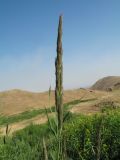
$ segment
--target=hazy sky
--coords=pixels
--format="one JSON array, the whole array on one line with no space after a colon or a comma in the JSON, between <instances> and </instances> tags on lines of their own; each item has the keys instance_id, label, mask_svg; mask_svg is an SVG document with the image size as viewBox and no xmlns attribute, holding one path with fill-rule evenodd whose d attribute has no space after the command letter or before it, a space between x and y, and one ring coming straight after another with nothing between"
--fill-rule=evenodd
<instances>
[{"instance_id":1,"label":"hazy sky","mask_svg":"<svg viewBox=\"0 0 120 160\"><path fill-rule=\"evenodd\" d=\"M55 78L54 73L55 71L54 66L54 62L56 55L56 43L58 22L58 18L61 13L63 14L63 45L64 55L63 59L64 65L64 88L77 88L91 85L98 79L104 76L113 75L120 75L120 0L0 0L0 91L17 88L32 91L42 91L47 90L51 84L53 89Z\"/></svg>"}]
</instances>

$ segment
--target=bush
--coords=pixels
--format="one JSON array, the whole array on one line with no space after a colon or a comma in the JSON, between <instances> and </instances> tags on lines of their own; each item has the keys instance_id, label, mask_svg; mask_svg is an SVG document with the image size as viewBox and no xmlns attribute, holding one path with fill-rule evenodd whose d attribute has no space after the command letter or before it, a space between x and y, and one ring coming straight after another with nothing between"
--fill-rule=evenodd
<instances>
[{"instance_id":1,"label":"bush","mask_svg":"<svg viewBox=\"0 0 120 160\"><path fill-rule=\"evenodd\" d=\"M86 116L84 115L74 116L69 113L65 113L66 120L65 121L63 131L63 141L65 152L66 155L67 153L68 159L77 160L96 160L99 155L101 160L119 160L120 154L120 110L116 109L117 110L111 110L108 112L96 115ZM17 132L11 137L7 137L6 141L7 141L5 145L3 142L3 137L0 138L0 160L43 160L43 146L42 139L44 135L49 158L49 160L52 160L51 155L56 153L56 147L57 143L54 137L50 131L48 124L43 124L45 125L31 125L28 127L22 130Z\"/></svg>"},{"instance_id":2,"label":"bush","mask_svg":"<svg viewBox=\"0 0 120 160\"><path fill-rule=\"evenodd\" d=\"M88 160L96 160L98 147L99 147L100 153L100 159L103 160L118 160L120 156L120 112L114 111L112 111L108 113L103 115L104 114L93 116L82 116L78 117L74 120L72 122L68 123L65 125L64 134L66 142L68 156L74 160L80 159L83 160L83 159ZM100 143L100 146L97 145Z\"/></svg>"}]
</instances>

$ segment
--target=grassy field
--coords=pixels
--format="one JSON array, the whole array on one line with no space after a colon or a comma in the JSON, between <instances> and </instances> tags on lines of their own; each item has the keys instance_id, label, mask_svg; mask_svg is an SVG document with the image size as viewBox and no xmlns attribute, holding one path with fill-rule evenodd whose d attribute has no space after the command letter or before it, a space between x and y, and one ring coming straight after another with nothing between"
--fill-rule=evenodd
<instances>
[{"instance_id":1,"label":"grassy field","mask_svg":"<svg viewBox=\"0 0 120 160\"><path fill-rule=\"evenodd\" d=\"M64 127L63 132L65 143L65 152L67 156L66 160L72 159L73 160L84 160L82 159L89 160L96 160L98 155L98 147L100 150L100 154L101 160L119 160L120 152L120 112L119 108L117 109L107 109L103 114L89 115L91 116L79 114L81 115L72 115L68 117L64 123ZM46 124L38 125L31 125L24 129L15 133L14 133L12 137L6 136L5 139L2 136L0 139L0 159L3 160L34 160L32 159L38 160L42 160L44 159L44 155L42 139L44 136L49 158L51 160L52 160L52 155L54 155L55 157L56 151L56 141L54 136L49 127L49 123L44 123ZM51 122L52 122L54 127L54 122L51 118ZM100 142L100 147L99 144L99 140Z\"/></svg>"}]
</instances>

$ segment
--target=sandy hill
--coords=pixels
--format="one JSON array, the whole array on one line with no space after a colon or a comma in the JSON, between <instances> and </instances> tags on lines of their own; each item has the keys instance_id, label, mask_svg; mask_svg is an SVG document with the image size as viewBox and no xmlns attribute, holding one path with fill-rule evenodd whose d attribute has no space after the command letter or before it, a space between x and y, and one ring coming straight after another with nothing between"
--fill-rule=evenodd
<instances>
[{"instance_id":1,"label":"sandy hill","mask_svg":"<svg viewBox=\"0 0 120 160\"><path fill-rule=\"evenodd\" d=\"M4 115L8 116L21 113L22 112L31 110L36 109L44 109L45 107L49 107L49 94L48 92L38 93L31 92L19 90L9 90L11 91L0 92L0 114L4 114ZM120 104L120 92L119 90L112 92L101 91L97 90L87 89L78 89L74 90L68 90L64 91L63 96L63 103L69 102L80 99L82 100L86 100L88 101L79 102L70 106L69 110L73 113L93 114L99 112L100 110L99 104L110 101ZM11 131L11 133L27 126L32 123L35 124L39 124L44 123L48 120L47 119L46 115L42 114L36 116L29 119L25 119L19 122L15 122L10 125ZM51 92L50 101L50 105L53 106L54 104L54 91ZM0 128L0 132L4 134L6 130L6 126L2 126L4 127Z\"/></svg>"},{"instance_id":2,"label":"sandy hill","mask_svg":"<svg viewBox=\"0 0 120 160\"><path fill-rule=\"evenodd\" d=\"M94 90L100 90L109 91L116 90L120 89L120 76L107 76L109 77L105 77L97 81L91 88Z\"/></svg>"},{"instance_id":3,"label":"sandy hill","mask_svg":"<svg viewBox=\"0 0 120 160\"><path fill-rule=\"evenodd\" d=\"M33 109L44 108L49 106L49 99L48 92L38 93L30 92L19 90L9 90L11 91L0 92L0 113L6 114L7 115L11 115L19 113L24 111ZM75 90L68 90L64 91L63 100L64 103L72 101L76 99L86 99L99 97L104 96L106 93L98 91L91 92L90 90L82 89L77 89ZM54 91L52 91L51 94L50 100L50 104L51 106L54 105Z\"/></svg>"},{"instance_id":4,"label":"sandy hill","mask_svg":"<svg viewBox=\"0 0 120 160\"><path fill-rule=\"evenodd\" d=\"M29 110L35 108L47 107L48 105L48 92L41 93L37 93L31 92L15 89L16 90L12 90L1 92L0 93L0 112L8 115L19 113L23 111ZM53 105L53 91L51 94L51 102Z\"/></svg>"}]
</instances>

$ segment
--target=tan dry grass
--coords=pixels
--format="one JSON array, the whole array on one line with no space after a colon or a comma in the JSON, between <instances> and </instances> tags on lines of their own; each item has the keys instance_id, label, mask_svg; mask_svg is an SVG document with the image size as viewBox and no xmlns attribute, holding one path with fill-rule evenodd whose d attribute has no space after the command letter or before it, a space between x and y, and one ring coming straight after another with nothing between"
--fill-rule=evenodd
<instances>
[{"instance_id":1,"label":"tan dry grass","mask_svg":"<svg viewBox=\"0 0 120 160\"><path fill-rule=\"evenodd\" d=\"M37 109L44 108L49 106L49 99L48 92L39 93L35 93L18 90L10 90L12 91L1 92L0 95L0 112L5 115L12 115L17 114L23 112L27 110ZM79 89L75 90L70 90L64 91L64 93L63 97L64 103L66 103L74 100L79 99L82 97L82 99L97 98L101 98L105 96L108 96L108 93L106 92L96 91L92 91L84 89ZM54 93L52 90L50 100L50 105L53 106L54 104Z\"/></svg>"}]
</instances>

